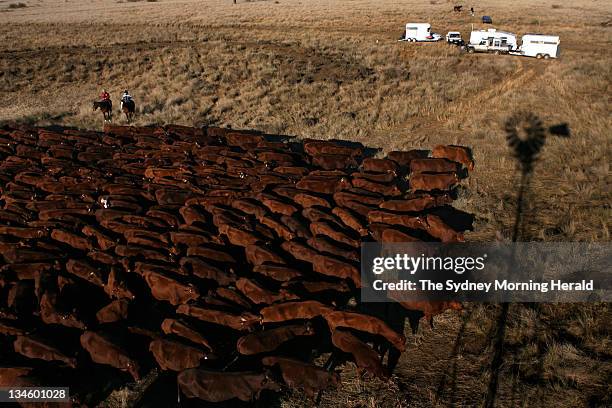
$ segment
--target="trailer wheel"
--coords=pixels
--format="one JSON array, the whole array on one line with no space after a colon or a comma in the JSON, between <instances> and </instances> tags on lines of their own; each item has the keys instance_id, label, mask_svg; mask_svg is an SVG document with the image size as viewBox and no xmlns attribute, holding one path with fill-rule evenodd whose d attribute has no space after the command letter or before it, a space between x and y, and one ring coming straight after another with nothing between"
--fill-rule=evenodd
<instances>
[{"instance_id":1,"label":"trailer wheel","mask_svg":"<svg viewBox=\"0 0 612 408\"><path fill-rule=\"evenodd\" d=\"M537 54L536 57L538 59L542 59L542 54Z\"/></svg>"},{"instance_id":2,"label":"trailer wheel","mask_svg":"<svg viewBox=\"0 0 612 408\"><path fill-rule=\"evenodd\" d=\"M473 53L475 52L474 48L468 48L467 51L469 53Z\"/></svg>"},{"instance_id":3,"label":"trailer wheel","mask_svg":"<svg viewBox=\"0 0 612 408\"><path fill-rule=\"evenodd\" d=\"M547 60L551 57L547 54L545 54L544 57L545 60Z\"/></svg>"}]
</instances>

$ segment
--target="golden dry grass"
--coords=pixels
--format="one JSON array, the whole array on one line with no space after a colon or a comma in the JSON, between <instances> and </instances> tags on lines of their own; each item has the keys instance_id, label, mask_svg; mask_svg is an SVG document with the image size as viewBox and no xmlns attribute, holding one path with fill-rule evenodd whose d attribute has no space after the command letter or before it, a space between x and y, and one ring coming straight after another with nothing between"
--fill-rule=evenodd
<instances>
[{"instance_id":1,"label":"golden dry grass","mask_svg":"<svg viewBox=\"0 0 612 408\"><path fill-rule=\"evenodd\" d=\"M452 12L452 1L301 0L255 1L233 5L231 0L134 2L58 0L25 0L26 7L10 7L15 1L0 1L0 119L101 128L101 114L91 112L91 102L104 86L116 98L125 87L137 98L137 124L162 123L226 125L315 138L348 138L387 150L453 143L472 146L477 164L457 203L462 209L476 214L476 230L468 236L472 240L508 239L511 232L518 179L514 162L507 152L502 124L516 110L532 111L548 125L568 123L573 135L568 139L549 138L534 177L526 211L528 224L522 240L585 241L610 241L610 141L611 137L610 88L612 73L612 2L590 0L564 1L478 1L475 15L491 14L496 27L517 33L540 32L561 35L562 55L556 62L507 56L466 55L444 44L411 44L395 42L407 21L429 21L437 32L460 29L465 37L478 19ZM500 378L499 406L601 406L610 405L610 312L607 305L543 305L536 309L512 305ZM388 383L361 379L345 368L342 387L323 396L322 406L477 406L482 403L490 371L493 330L499 308L473 304L462 313L449 313L437 318L435 330L422 326L417 336L409 336L410 347L401 360L396 376ZM281 406L301 406L308 401L297 394L284 397Z\"/></svg>"}]
</instances>

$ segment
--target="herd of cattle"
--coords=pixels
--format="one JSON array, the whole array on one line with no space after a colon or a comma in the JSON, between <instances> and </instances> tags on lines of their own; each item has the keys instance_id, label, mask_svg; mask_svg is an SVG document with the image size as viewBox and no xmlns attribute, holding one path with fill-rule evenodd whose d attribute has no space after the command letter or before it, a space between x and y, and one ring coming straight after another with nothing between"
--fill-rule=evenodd
<instances>
[{"instance_id":1,"label":"herd of cattle","mask_svg":"<svg viewBox=\"0 0 612 408\"><path fill-rule=\"evenodd\" d=\"M460 306L452 302L402 302L370 306L360 303L360 242L462 241L464 227L458 228L451 205L458 184L474 166L469 149L458 146L438 146L432 150L390 151L385 158L373 158L371 150L352 142L286 139L254 132L217 128L105 126L104 132L8 125L0 128L0 386L69 385L73 399L82 405L93 404L109 392L95 376L110 378L114 387L138 379L155 367L175 374L181 396L214 402L256 399L263 390L300 389L312 396L339 382L334 366L352 360L360 371L387 378L405 348L404 319L414 322ZM320 355L328 359L323 367L312 363Z\"/></svg>"}]
</instances>

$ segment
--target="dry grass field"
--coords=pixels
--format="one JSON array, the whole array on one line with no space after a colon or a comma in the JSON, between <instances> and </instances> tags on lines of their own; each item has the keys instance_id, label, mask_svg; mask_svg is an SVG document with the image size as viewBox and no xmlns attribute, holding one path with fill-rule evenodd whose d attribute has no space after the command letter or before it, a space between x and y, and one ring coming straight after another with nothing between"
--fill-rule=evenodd
<instances>
[{"instance_id":1,"label":"dry grass field","mask_svg":"<svg viewBox=\"0 0 612 408\"><path fill-rule=\"evenodd\" d=\"M612 53L612 2L604 0L483 1L471 2L436 0L281 0L273 1L191 0L123 1L109 0L0 0L0 119L101 129L103 115L91 111L91 103L105 86L117 104L122 89L129 89L137 102L136 124L168 123L230 126L305 137L352 139L386 151L446 143L472 146L477 165L457 203L476 216L475 231L468 235L472 241L510 239L519 174L505 144L504 120L519 110L537 114L546 126L568 123L570 138L549 137L536 169L525 208L526 226L522 241L610 241L610 172ZM612 405L612 348L610 307L606 304L510 305L496 407L571 407ZM423 323L416 335L409 335L409 347L389 383L356 377L350 367L344 369L342 387L322 395L321 406L376 407L482 406L487 389L499 306L471 305L464 310L437 317L434 329ZM460 30L465 38L482 15L492 15L494 27L517 33L540 32L561 36L561 59L546 61L511 56L469 55L443 43L397 43L406 21L428 21L437 33ZM300 394L288 394L276 403L286 408L313 404ZM476 17L451 11L454 3L476 8ZM135 398L125 391L108 405ZM115 111L115 123L126 121Z\"/></svg>"}]
</instances>

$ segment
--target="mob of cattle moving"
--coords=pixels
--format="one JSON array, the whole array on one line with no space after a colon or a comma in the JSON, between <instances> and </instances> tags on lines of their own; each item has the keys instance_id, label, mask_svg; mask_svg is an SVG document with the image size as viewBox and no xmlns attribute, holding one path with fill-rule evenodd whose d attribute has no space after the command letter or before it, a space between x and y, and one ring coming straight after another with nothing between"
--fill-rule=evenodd
<instances>
[{"instance_id":1,"label":"mob of cattle moving","mask_svg":"<svg viewBox=\"0 0 612 408\"><path fill-rule=\"evenodd\" d=\"M361 241L463 241L463 231L454 228L452 201L457 186L474 166L469 148L441 145L432 150L391 151L385 158L374 158L362 144L338 141L290 140L254 132L215 128L106 126L103 132L7 125L0 132L0 386L69 386L73 397L83 407L104 398L104 378L116 388L140 377L155 367L175 374L181 396L214 402L256 399L262 391L293 387L313 396L339 381L334 368L350 359L361 371L387 378L405 347L404 318L414 322L460 306L452 302L405 302L368 308L359 302ZM316 356L329 356L323 368L313 363Z\"/></svg>"}]
</instances>

